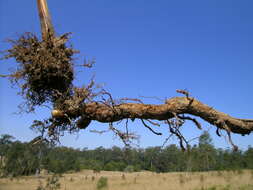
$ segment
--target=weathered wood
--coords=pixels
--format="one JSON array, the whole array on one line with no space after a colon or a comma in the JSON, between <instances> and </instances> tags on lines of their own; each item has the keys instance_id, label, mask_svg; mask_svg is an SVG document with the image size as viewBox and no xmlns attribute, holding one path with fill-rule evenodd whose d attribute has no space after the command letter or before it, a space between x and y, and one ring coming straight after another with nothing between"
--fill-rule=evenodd
<instances>
[{"instance_id":1,"label":"weathered wood","mask_svg":"<svg viewBox=\"0 0 253 190\"><path fill-rule=\"evenodd\" d=\"M175 97L167 100L164 104L156 105L149 104L129 103L121 104L113 106L108 106L97 102L91 103L86 104L78 110L52 110L52 117L60 118L66 115L74 117L84 116L90 120L108 123L117 121L128 118L135 119L142 119L167 120L173 118L179 114L188 114L199 117L220 129L223 129L233 133L244 134L250 134L253 130L253 120L243 119L234 118L229 115L222 112L218 111L211 107L197 100L192 98L182 97Z\"/></svg>"},{"instance_id":2,"label":"weathered wood","mask_svg":"<svg viewBox=\"0 0 253 190\"><path fill-rule=\"evenodd\" d=\"M46 40L45 39L48 37L49 32L51 34L49 35L54 35L54 29L51 20L51 18L47 4L47 0L37 0L37 5L39 13L41 28L42 35L42 39Z\"/></svg>"}]
</instances>

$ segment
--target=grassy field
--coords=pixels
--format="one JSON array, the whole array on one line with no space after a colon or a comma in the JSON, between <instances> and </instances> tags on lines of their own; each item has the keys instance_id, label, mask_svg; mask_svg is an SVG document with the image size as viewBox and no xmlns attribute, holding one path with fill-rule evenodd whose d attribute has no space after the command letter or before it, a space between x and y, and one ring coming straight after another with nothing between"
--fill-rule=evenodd
<instances>
[{"instance_id":1,"label":"grassy field","mask_svg":"<svg viewBox=\"0 0 253 190\"><path fill-rule=\"evenodd\" d=\"M95 175L91 170L86 170L78 173L65 174L60 177L61 190L96 190L98 181L100 177L106 177L108 182L108 187L101 189L114 190L253 190L253 171L246 170L214 172L174 173L164 173L140 172L128 173L103 171ZM0 190L36 190L39 184L46 184L46 179L51 175L46 175L39 178L35 176L15 178L4 178L0 179Z\"/></svg>"}]
</instances>

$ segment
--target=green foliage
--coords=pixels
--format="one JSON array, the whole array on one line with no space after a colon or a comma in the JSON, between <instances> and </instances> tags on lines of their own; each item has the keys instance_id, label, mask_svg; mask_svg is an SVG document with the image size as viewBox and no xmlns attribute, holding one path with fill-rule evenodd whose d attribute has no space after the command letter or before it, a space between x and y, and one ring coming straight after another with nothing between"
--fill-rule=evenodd
<instances>
[{"instance_id":1,"label":"green foliage","mask_svg":"<svg viewBox=\"0 0 253 190\"><path fill-rule=\"evenodd\" d=\"M253 169L253 160L252 162L253 154L253 147L249 146L245 153L244 154L245 163L247 163L249 169Z\"/></svg>"},{"instance_id":2,"label":"green foliage","mask_svg":"<svg viewBox=\"0 0 253 190\"><path fill-rule=\"evenodd\" d=\"M6 153L5 158L4 166L3 167L4 175L10 175L14 177L16 176L23 175L29 175L34 174L36 170L39 166L38 160L34 155L38 154L37 153L34 149L27 144L23 144L19 142L15 142L11 146Z\"/></svg>"},{"instance_id":3,"label":"green foliage","mask_svg":"<svg viewBox=\"0 0 253 190\"><path fill-rule=\"evenodd\" d=\"M108 178L104 177L100 177L97 183L97 188L98 190L106 188L108 188Z\"/></svg>"},{"instance_id":4,"label":"green foliage","mask_svg":"<svg viewBox=\"0 0 253 190\"><path fill-rule=\"evenodd\" d=\"M75 150L71 148L63 147L57 147L53 149L52 149L48 152L47 156L44 160L44 164L45 168L46 169L51 172L60 174L69 171L80 171L80 163L77 156L78 152Z\"/></svg>"},{"instance_id":5,"label":"green foliage","mask_svg":"<svg viewBox=\"0 0 253 190\"><path fill-rule=\"evenodd\" d=\"M210 135L207 131L204 131L200 137L199 138L199 146L204 145L211 145L212 143L212 139Z\"/></svg>"},{"instance_id":6,"label":"green foliage","mask_svg":"<svg viewBox=\"0 0 253 190\"><path fill-rule=\"evenodd\" d=\"M245 152L239 151L235 152L230 150L216 149L212 145L210 137L207 133L204 133L198 145L195 145L189 148L188 152L183 152L175 145L170 145L162 149L159 147L151 147L144 149L125 148L113 147L111 149L107 149L100 147L93 150L89 150L85 148L82 150L64 147L53 147L46 143L36 146L30 143L23 143L18 141L14 141L14 138L8 135L0 135L0 176L8 176L31 175L35 174L39 170L44 169L50 172L59 174L67 172L76 171L83 169L88 169L92 170L96 173L102 170L113 171L120 171L133 172L144 170L155 171L153 172L203 171L218 170L217 176L224 177L227 182L229 182L231 177L230 175L223 175L222 170L228 170L233 171L240 175L243 171L243 169L251 169L253 161L253 150L250 146Z\"/></svg>"},{"instance_id":7,"label":"green foliage","mask_svg":"<svg viewBox=\"0 0 253 190\"><path fill-rule=\"evenodd\" d=\"M61 186L59 181L60 177L59 176L54 174L52 177L47 178L47 180L46 189L51 190L55 190L60 189L60 185Z\"/></svg>"},{"instance_id":8,"label":"green foliage","mask_svg":"<svg viewBox=\"0 0 253 190\"><path fill-rule=\"evenodd\" d=\"M112 162L108 162L104 167L104 170L111 171L123 171L125 167L125 164L123 162L119 162L111 161Z\"/></svg>"}]
</instances>

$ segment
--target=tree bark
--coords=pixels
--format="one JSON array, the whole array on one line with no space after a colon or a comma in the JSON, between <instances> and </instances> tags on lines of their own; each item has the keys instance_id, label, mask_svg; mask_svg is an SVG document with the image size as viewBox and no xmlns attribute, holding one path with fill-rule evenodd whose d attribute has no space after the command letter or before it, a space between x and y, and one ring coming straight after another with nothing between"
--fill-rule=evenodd
<instances>
[{"instance_id":1,"label":"tree bark","mask_svg":"<svg viewBox=\"0 0 253 190\"><path fill-rule=\"evenodd\" d=\"M42 39L45 40L47 39L48 35L49 31L51 35L54 35L54 29L51 20L51 18L47 4L47 1L45 0L37 0L38 11L39 13L41 27Z\"/></svg>"},{"instance_id":2,"label":"tree bark","mask_svg":"<svg viewBox=\"0 0 253 190\"><path fill-rule=\"evenodd\" d=\"M179 116L179 117L183 114L187 114L199 117L211 124L215 126L219 129L223 129L227 131L244 135L245 134L250 134L253 130L253 120L243 119L234 118L229 115L222 112L218 111L207 105L202 103L194 98L184 97L175 97L167 100L164 104L156 105L151 104L129 103L125 103L113 106L106 105L106 104L96 102L84 104L80 109L76 110L52 110L52 117L58 118L62 118L66 116L73 117L77 118L81 116L89 120L94 120L105 123L109 123L129 118L132 119L149 119L163 121Z\"/></svg>"}]
</instances>

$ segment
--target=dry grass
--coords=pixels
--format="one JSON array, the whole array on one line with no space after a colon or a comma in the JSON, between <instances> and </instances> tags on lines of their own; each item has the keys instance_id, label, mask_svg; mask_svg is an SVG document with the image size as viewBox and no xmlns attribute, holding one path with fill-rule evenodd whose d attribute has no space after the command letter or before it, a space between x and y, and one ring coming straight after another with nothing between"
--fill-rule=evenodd
<instances>
[{"instance_id":1,"label":"dry grass","mask_svg":"<svg viewBox=\"0 0 253 190\"><path fill-rule=\"evenodd\" d=\"M110 172L104 171L98 174L94 174L91 170L86 170L78 173L64 174L60 179L62 190L95 190L99 178L103 176L108 178L108 190L156 190L213 190L253 190L253 183L251 171L233 172L222 172L182 173L168 173L160 174L149 172L124 173L124 179L121 177L123 176L122 172ZM29 177L24 177L12 179L8 178L0 179L0 190L36 190L39 184L40 179L44 184L47 176L39 178L31 176Z\"/></svg>"}]
</instances>

